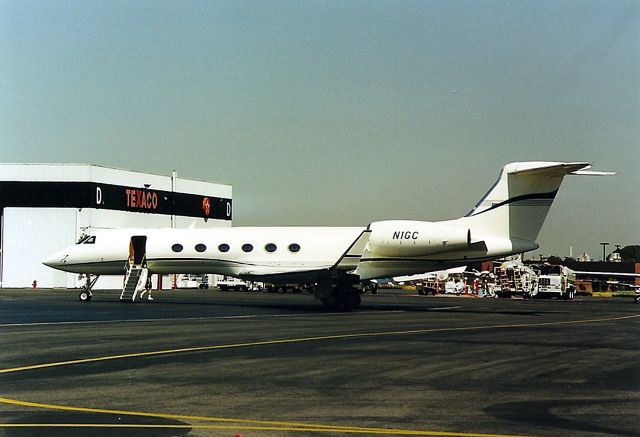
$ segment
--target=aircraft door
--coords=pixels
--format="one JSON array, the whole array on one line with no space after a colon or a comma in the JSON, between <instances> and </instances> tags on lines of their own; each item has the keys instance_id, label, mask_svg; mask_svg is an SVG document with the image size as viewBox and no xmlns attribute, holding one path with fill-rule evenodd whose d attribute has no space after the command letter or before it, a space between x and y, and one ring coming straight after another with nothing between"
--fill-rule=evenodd
<instances>
[{"instance_id":1,"label":"aircraft door","mask_svg":"<svg viewBox=\"0 0 640 437\"><path fill-rule=\"evenodd\" d=\"M147 236L132 236L130 240L129 251L129 263L137 265L143 264L145 262L146 252L146 246Z\"/></svg>"}]
</instances>

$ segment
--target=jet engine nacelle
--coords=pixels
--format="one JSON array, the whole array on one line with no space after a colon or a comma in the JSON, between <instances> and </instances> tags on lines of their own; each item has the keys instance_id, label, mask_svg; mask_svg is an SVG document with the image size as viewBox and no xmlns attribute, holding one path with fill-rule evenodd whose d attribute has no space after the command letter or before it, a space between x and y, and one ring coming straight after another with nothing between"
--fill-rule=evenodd
<instances>
[{"instance_id":1,"label":"jet engine nacelle","mask_svg":"<svg viewBox=\"0 0 640 437\"><path fill-rule=\"evenodd\" d=\"M385 221L370 224L371 233L368 245L369 251L376 256L391 257L403 257L424 256L467 248L471 242L470 230L444 225L436 222L410 221Z\"/></svg>"}]
</instances>

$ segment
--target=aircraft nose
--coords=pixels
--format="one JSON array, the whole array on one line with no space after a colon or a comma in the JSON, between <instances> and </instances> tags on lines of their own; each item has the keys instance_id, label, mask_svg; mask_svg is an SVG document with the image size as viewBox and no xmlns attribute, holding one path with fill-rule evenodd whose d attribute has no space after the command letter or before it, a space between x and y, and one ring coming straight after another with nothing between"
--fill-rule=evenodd
<instances>
[{"instance_id":1,"label":"aircraft nose","mask_svg":"<svg viewBox=\"0 0 640 437\"><path fill-rule=\"evenodd\" d=\"M47 266L53 268L58 268L62 266L66 263L66 259L69 255L64 251L60 251L51 255L43 260L42 263Z\"/></svg>"}]
</instances>

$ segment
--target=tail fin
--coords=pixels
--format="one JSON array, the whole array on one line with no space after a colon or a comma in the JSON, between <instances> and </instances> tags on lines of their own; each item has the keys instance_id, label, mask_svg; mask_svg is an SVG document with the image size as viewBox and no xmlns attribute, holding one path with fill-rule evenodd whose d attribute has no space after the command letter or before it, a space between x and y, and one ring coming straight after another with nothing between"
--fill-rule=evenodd
<instances>
[{"instance_id":1,"label":"tail fin","mask_svg":"<svg viewBox=\"0 0 640 437\"><path fill-rule=\"evenodd\" d=\"M565 176L571 174L597 174L593 172L579 171L590 167L589 163L531 162L518 162L508 164L503 168L498 180L485 196L478 203L462 220L468 225L472 232L488 235L496 235L535 242L552 203ZM508 235L504 234L508 229Z\"/></svg>"}]
</instances>

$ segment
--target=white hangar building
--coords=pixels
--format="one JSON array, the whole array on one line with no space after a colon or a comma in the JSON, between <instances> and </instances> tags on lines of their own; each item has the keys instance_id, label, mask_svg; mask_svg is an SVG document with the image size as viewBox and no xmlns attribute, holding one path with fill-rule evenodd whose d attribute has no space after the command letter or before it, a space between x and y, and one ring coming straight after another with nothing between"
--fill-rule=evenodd
<instances>
[{"instance_id":1,"label":"white hangar building","mask_svg":"<svg viewBox=\"0 0 640 437\"><path fill-rule=\"evenodd\" d=\"M58 271L43 265L41 261L54 252L77 242L84 233L93 229L135 227L147 228L230 227L232 223L232 186L222 184L178 178L174 172L167 176L116 169L87 164L14 164L0 163L0 286L5 287L31 287L36 280L38 287L81 287L85 280L74 274ZM102 277L96 284L96 289L122 288L122 277Z\"/></svg>"}]
</instances>

